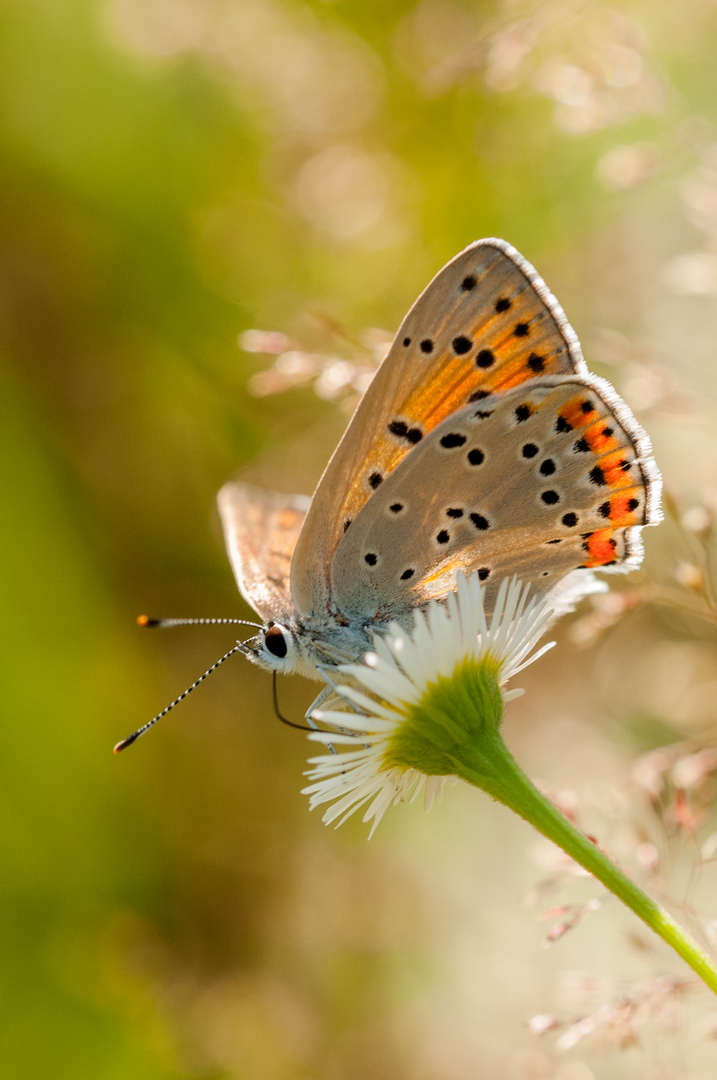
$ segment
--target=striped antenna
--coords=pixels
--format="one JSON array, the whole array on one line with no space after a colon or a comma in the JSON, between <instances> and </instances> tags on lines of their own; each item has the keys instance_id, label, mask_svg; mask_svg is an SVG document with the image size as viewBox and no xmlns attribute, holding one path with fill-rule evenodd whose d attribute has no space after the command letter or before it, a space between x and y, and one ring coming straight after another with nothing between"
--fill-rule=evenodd
<instances>
[{"instance_id":1,"label":"striped antenna","mask_svg":"<svg viewBox=\"0 0 717 1080\"><path fill-rule=\"evenodd\" d=\"M262 629L262 624L235 618L177 618L157 619L144 615L139 615L136 622L140 627L155 628L167 628L179 626L200 625L246 625L258 629Z\"/></svg>"},{"instance_id":2,"label":"striped antenna","mask_svg":"<svg viewBox=\"0 0 717 1080\"><path fill-rule=\"evenodd\" d=\"M224 662L235 653L245 651L244 643L239 643L217 661L176 699L152 719L132 734L116 744L114 748L114 753L118 753L127 748L152 727L186 697Z\"/></svg>"}]
</instances>

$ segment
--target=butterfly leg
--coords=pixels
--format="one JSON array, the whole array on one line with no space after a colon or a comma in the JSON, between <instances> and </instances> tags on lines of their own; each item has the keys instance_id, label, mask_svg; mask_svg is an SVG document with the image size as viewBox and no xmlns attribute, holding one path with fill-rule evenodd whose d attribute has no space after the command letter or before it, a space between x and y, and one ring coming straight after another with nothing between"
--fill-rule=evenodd
<instances>
[{"instance_id":1,"label":"butterfly leg","mask_svg":"<svg viewBox=\"0 0 717 1080\"><path fill-rule=\"evenodd\" d=\"M334 682L324 666L317 665L317 669L328 684L320 693L307 711L306 716L310 721L310 713L317 708L337 708L348 704L353 711L358 712L362 711L357 706L341 693L340 685Z\"/></svg>"},{"instance_id":2,"label":"butterfly leg","mask_svg":"<svg viewBox=\"0 0 717 1080\"><path fill-rule=\"evenodd\" d=\"M310 711L313 710L317 702L321 701L324 706L335 707L342 705L348 704L354 712L358 713L362 712L355 703L341 693L340 685L336 684L327 673L326 669L317 664L317 668L329 684L320 694L317 698L315 703L311 707ZM339 727L339 731L343 734L354 734L350 730ZM335 749L332 746L332 752L336 753ZM368 743L363 745L368 747Z\"/></svg>"}]
</instances>

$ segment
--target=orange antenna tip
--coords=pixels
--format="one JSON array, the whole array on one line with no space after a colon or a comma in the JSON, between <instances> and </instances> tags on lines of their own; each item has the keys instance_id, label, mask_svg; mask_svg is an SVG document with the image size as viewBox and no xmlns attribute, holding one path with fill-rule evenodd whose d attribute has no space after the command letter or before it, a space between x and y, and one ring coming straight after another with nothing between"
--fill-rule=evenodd
<instances>
[{"instance_id":1,"label":"orange antenna tip","mask_svg":"<svg viewBox=\"0 0 717 1080\"><path fill-rule=\"evenodd\" d=\"M141 732L134 732L131 736L127 737L116 744L113 749L114 754L118 754L134 742Z\"/></svg>"}]
</instances>

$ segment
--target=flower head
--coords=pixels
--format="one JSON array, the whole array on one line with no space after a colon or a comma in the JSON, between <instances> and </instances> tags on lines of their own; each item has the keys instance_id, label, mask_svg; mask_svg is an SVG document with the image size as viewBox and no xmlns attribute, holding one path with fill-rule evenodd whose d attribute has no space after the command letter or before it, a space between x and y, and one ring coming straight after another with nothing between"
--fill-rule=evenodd
<instances>
[{"instance_id":1,"label":"flower head","mask_svg":"<svg viewBox=\"0 0 717 1080\"><path fill-rule=\"evenodd\" d=\"M543 602L528 599L529 587L514 579L501 582L492 617L486 618L478 573L466 578L458 574L457 591L415 613L413 630L410 634L393 622L384 633L374 633L374 648L360 664L343 665L340 670L354 685L338 685L337 690L354 712L317 710L311 716L338 731L311 733L309 739L323 743L333 752L309 759L311 784L303 790L310 796L310 808L331 801L323 822L340 824L368 802L363 821L372 821L371 835L390 804L414 799L425 785L426 809L441 792L447 776L460 776L469 759L473 770L479 767L476 735L497 734L506 702L522 694L522 690L504 691L504 684L554 645L553 641L532 653L552 613ZM353 748L338 752L337 745Z\"/></svg>"}]
</instances>

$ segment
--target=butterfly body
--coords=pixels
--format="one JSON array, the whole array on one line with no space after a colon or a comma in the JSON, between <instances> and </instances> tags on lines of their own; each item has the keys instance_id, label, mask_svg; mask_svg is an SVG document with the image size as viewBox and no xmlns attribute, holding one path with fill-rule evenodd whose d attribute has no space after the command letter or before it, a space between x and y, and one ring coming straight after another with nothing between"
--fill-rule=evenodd
<instances>
[{"instance_id":1,"label":"butterfly body","mask_svg":"<svg viewBox=\"0 0 717 1080\"><path fill-rule=\"evenodd\" d=\"M557 302L532 267L506 242L489 238L471 245L439 272L405 318L389 352L358 407L311 500L266 493L243 484L226 484L218 498L229 554L241 592L266 623L250 657L267 668L321 678L336 665L358 659L371 645L371 632L392 619L410 627L413 611L455 590L457 572L479 571L489 612L502 577L517 574L559 612L598 587L592 570L630 570L642 561L641 527L659 522L660 479L648 439L610 384L588 372L575 334Z\"/></svg>"}]
</instances>

